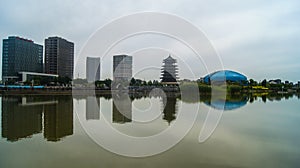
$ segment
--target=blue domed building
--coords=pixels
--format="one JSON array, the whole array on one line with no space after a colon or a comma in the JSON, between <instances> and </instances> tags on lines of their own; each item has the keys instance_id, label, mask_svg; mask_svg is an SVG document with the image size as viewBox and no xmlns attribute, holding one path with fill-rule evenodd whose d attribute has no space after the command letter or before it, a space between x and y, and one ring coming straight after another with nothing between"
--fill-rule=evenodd
<instances>
[{"instance_id":1,"label":"blue domed building","mask_svg":"<svg viewBox=\"0 0 300 168\"><path fill-rule=\"evenodd\" d=\"M234 71L228 70L221 70L219 71L214 72L210 74L209 74L202 79L204 83L210 84L212 82L224 82L222 81L226 80L226 82L233 82L242 84L247 83L247 78L246 76Z\"/></svg>"}]
</instances>

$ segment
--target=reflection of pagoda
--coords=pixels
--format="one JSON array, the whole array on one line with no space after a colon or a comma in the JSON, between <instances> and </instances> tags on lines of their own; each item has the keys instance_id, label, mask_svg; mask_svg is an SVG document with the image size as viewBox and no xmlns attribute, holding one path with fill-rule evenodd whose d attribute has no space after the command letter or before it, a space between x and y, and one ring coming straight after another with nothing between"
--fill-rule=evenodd
<instances>
[{"instance_id":1,"label":"reflection of pagoda","mask_svg":"<svg viewBox=\"0 0 300 168\"><path fill-rule=\"evenodd\" d=\"M162 71L161 82L163 84L176 85L177 83L177 76L178 70L177 66L176 62L177 63L176 59L172 58L170 55L165 59L163 61Z\"/></svg>"},{"instance_id":2,"label":"reflection of pagoda","mask_svg":"<svg viewBox=\"0 0 300 168\"><path fill-rule=\"evenodd\" d=\"M173 120L177 119L176 118L176 114L177 108L176 103L177 101L175 96L171 96L173 97L167 97L163 100L164 106L163 115L163 119L167 121L169 125Z\"/></svg>"}]
</instances>

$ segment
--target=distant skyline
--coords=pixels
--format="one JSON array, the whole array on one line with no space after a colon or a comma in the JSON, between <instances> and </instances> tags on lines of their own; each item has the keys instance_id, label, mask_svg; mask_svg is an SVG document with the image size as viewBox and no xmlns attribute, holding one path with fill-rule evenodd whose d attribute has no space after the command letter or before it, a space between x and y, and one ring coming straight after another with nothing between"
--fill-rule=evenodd
<instances>
[{"instance_id":1,"label":"distant skyline","mask_svg":"<svg viewBox=\"0 0 300 168\"><path fill-rule=\"evenodd\" d=\"M0 4L1 60L2 58L2 40L10 36L18 36L30 39L39 44L44 45L44 41L47 37L54 36L59 36L69 40L75 43L75 65L77 55L84 44L93 33L107 23L116 18L138 12L148 11L161 12L177 15L187 20L196 26L205 33L217 51L223 62L224 68L240 72L248 77L259 81L265 79L274 79L278 78L295 82L299 81L300 60L300 23L299 19L300 11L300 2L296 0L281 1L279 0L264 2L256 0L238 1L204 1L182 0L174 1L170 0L150 1L94 1L90 0L84 1L77 0L71 1L58 1L60 0L46 1L31 0L25 1L17 0L15 1L1 1ZM125 50L124 46L114 50L114 52L111 56L111 67L112 65L112 56L116 54L132 54L134 70L133 74L137 73L138 67L142 67L144 59L141 59L131 53L133 52L138 55L147 53L151 55L151 51L137 51L132 48ZM157 60L153 59L153 66L160 67L162 59L168 56L169 53L173 55L172 48L167 48L172 51L158 51L159 55ZM178 66L180 79L191 78L184 70L179 60ZM153 73L144 74L146 79L159 79L159 77L153 76ZM101 71L101 78L108 77L112 77L110 72ZM201 70L195 76L199 78L207 74L206 72ZM187 60L186 64L193 66L193 60ZM163 44L163 46L172 46L172 44ZM146 44L152 44L148 40ZM152 42L155 43L155 37Z\"/></svg>"}]
</instances>

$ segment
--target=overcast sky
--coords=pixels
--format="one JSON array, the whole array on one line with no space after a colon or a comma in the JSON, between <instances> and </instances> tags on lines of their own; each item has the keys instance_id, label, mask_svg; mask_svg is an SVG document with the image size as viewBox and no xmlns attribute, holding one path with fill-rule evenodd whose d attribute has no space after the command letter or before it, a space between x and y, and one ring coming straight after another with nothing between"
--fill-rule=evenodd
<instances>
[{"instance_id":1,"label":"overcast sky","mask_svg":"<svg viewBox=\"0 0 300 168\"><path fill-rule=\"evenodd\" d=\"M300 1L294 0L288 0L284 1L280 0L269 1L253 0L228 0L224 1L206 0L201 1L189 0L158 0L141 1L131 0L132 1L120 0L97 1L89 0L53 0L49 1L37 0L0 0L0 34L1 40L11 35L15 35L34 40L37 44L43 44L46 37L53 36L60 36L75 43L75 54L77 55L91 35L98 29L112 20L122 16L138 12L148 11L163 12L177 15L187 20L192 23L205 33L222 59L224 68L234 70L243 73L249 78L253 78L257 80L279 78L286 80L296 81L300 80L300 6ZM172 48L167 51L160 51L156 53L166 54L172 52ZM190 78L190 76L182 72L180 78ZM145 74L145 79L152 79L157 77ZM103 71L103 77L110 77L110 74ZM135 64L142 64L142 60L136 59ZM201 71L198 76L198 78L207 72ZM186 63L192 66L193 61ZM137 76L142 73L136 71ZM163 54L160 59L167 56ZM134 52L143 55L142 52ZM2 49L2 41L0 46Z\"/></svg>"}]
</instances>

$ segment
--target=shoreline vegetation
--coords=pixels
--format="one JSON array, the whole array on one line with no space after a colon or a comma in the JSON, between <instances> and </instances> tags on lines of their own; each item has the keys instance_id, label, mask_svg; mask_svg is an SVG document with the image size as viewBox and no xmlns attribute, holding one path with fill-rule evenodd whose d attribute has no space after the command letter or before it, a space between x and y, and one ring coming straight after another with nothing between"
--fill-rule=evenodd
<instances>
[{"instance_id":1,"label":"shoreline vegetation","mask_svg":"<svg viewBox=\"0 0 300 168\"><path fill-rule=\"evenodd\" d=\"M194 92L198 87L199 95L209 95L212 93L212 89L216 93L222 93L226 92L227 95L232 95L249 94L253 93L258 94L283 94L300 93L300 90L297 88L285 88L281 86L273 88L269 88L261 86L244 86L228 84L224 85L213 85L213 86L205 84L188 83L184 83L176 86L129 86L129 88L115 89L108 88L88 87L79 87L61 86L37 88L30 87L24 88L16 88L0 87L0 94L55 94L53 95L60 94L110 94L116 92L124 92L126 91L130 93L140 93L138 92L148 93L154 89L160 89L167 93L169 92L178 93L182 91L187 92Z\"/></svg>"},{"instance_id":2,"label":"shoreline vegetation","mask_svg":"<svg viewBox=\"0 0 300 168\"><path fill-rule=\"evenodd\" d=\"M89 88L90 89L85 89L81 88L64 90L62 88L54 90L38 89L32 90L28 89L18 90L7 90L5 91L1 90L1 97L15 97L24 96L35 97L39 99L43 99L47 97L64 96L71 96L75 99L85 99L90 96L98 98L102 97L108 100L113 99L115 93L117 95L128 94L131 100L152 97L159 97L163 96L161 90L146 90L140 91L126 90L129 92L125 92L114 90L97 90ZM218 95L212 99L212 94L204 93L200 93L199 96L186 96L190 94L182 93L179 91L168 91L163 93L166 95L164 96L178 99L186 103L192 103L203 102L209 105L213 102L217 103L221 101L222 102L226 102L230 104L240 104L241 106L247 102L252 103L256 101L262 101L266 103L268 101L280 101L283 99L289 99L295 97L300 99L300 92L293 93L289 92L284 93L272 92L241 92L232 94L230 93Z\"/></svg>"},{"instance_id":3,"label":"shoreline vegetation","mask_svg":"<svg viewBox=\"0 0 300 168\"><path fill-rule=\"evenodd\" d=\"M106 79L102 81L97 81L93 83L89 83L84 79L76 79L72 81L70 79L66 80L62 80L62 79L54 81L56 82L51 81L51 85L47 84L41 85L42 82L35 82L30 85L1 85L0 90L0 94L25 94L56 95L63 94L61 95L79 94L77 95L86 94L108 94L120 92L137 93L150 93L154 89L158 89L162 90L166 93L170 93L193 92L198 91L200 95L211 95L212 93L217 94L219 93L229 95L254 94L287 94L300 93L299 84L293 84L289 82L275 84L264 80L261 82L257 82L252 79L249 80L248 83L240 83L227 81L226 83L214 83L213 85L205 83L200 81L196 81L184 80L178 81L178 85L164 85L160 82L156 80L151 81L146 81L132 78L128 84L118 83L118 87L115 87L116 84L110 79Z\"/></svg>"},{"instance_id":4,"label":"shoreline vegetation","mask_svg":"<svg viewBox=\"0 0 300 168\"><path fill-rule=\"evenodd\" d=\"M178 99L186 103L193 103L202 102L208 105L218 103L218 101L224 102L238 107L242 106L247 102L252 103L255 101L262 101L265 103L268 101L279 101L283 99L289 99L295 96L300 100L300 94L299 90L289 90L276 87L276 89L267 89L262 87L242 86L234 84L218 85L213 85L213 89L211 85L203 84L195 82L184 82L179 85L165 86L131 86L117 90L111 90L111 88L87 87L89 86L81 87L61 87L53 87L35 88L17 89L1 88L0 91L1 96L25 96L41 97L64 96L71 96L76 99L85 99L90 96L98 98L102 97L106 99L113 99L114 95L122 96L122 94L128 95L132 101L136 99L151 97L161 97L164 95L169 98L169 97ZM214 94L214 99L211 98ZM198 93L194 92L198 90ZM215 92L212 94L212 90Z\"/></svg>"}]
</instances>

